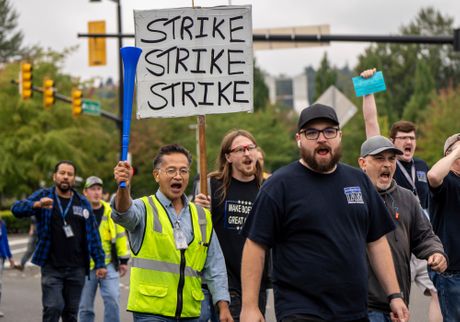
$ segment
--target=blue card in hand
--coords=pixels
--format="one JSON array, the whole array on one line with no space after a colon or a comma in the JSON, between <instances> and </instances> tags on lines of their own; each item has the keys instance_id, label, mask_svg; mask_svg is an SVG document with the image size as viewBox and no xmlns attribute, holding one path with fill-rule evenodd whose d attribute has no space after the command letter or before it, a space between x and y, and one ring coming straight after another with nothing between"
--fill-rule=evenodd
<instances>
[{"instance_id":1,"label":"blue card in hand","mask_svg":"<svg viewBox=\"0 0 460 322\"><path fill-rule=\"evenodd\" d=\"M352 78L353 83L355 91L357 97L363 96L386 90L386 87L382 72L380 71L375 73L372 77L366 79L360 76Z\"/></svg>"}]
</instances>

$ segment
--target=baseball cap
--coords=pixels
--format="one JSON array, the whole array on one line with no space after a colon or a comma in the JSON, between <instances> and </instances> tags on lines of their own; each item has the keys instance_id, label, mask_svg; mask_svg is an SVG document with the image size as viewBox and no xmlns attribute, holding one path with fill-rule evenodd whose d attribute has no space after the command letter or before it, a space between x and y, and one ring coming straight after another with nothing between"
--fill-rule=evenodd
<instances>
[{"instance_id":1,"label":"baseball cap","mask_svg":"<svg viewBox=\"0 0 460 322\"><path fill-rule=\"evenodd\" d=\"M298 126L298 132L309 122L318 119L325 119L329 120L333 122L337 125L339 125L339 123L336 112L332 107L320 104L314 104L310 106L303 109L299 117Z\"/></svg>"},{"instance_id":2,"label":"baseball cap","mask_svg":"<svg viewBox=\"0 0 460 322\"><path fill-rule=\"evenodd\" d=\"M444 155L445 155L447 150L458 141L460 141L460 133L458 133L451 136L445 141L444 148Z\"/></svg>"},{"instance_id":3,"label":"baseball cap","mask_svg":"<svg viewBox=\"0 0 460 322\"><path fill-rule=\"evenodd\" d=\"M376 155L384 151L392 151L402 156L403 152L394 146L394 145L390 140L383 136L373 136L365 141L361 146L361 151L360 156L365 157L369 155Z\"/></svg>"},{"instance_id":4,"label":"baseball cap","mask_svg":"<svg viewBox=\"0 0 460 322\"><path fill-rule=\"evenodd\" d=\"M86 180L84 188L90 188L92 186L97 184L98 185L103 186L103 181L99 177L93 176L91 176L86 179Z\"/></svg>"}]
</instances>

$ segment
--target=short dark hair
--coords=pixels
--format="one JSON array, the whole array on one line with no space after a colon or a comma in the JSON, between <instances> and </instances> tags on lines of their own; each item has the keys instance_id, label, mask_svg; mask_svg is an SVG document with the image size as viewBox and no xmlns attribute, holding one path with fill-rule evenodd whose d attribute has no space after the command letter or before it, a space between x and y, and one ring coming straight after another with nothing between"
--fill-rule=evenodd
<instances>
[{"instance_id":1,"label":"short dark hair","mask_svg":"<svg viewBox=\"0 0 460 322\"><path fill-rule=\"evenodd\" d=\"M189 166L191 165L192 161L192 156L190 152L185 148L182 146L178 144L169 144L171 145L166 145L161 147L158 152L153 161L153 168L156 169L161 163L163 161L162 158L165 155L169 155L175 153L180 153L186 156Z\"/></svg>"},{"instance_id":2,"label":"short dark hair","mask_svg":"<svg viewBox=\"0 0 460 322\"><path fill-rule=\"evenodd\" d=\"M77 169L75 165L72 161L68 160L62 160L58 162L55 166L54 171L53 173L57 173L59 166L63 164L67 164L73 167L74 171L74 175L78 174L77 173Z\"/></svg>"},{"instance_id":3,"label":"short dark hair","mask_svg":"<svg viewBox=\"0 0 460 322\"><path fill-rule=\"evenodd\" d=\"M415 124L409 121L406 121L403 120L395 122L391 127L390 132L390 138L395 139L397 132L403 132L408 133L413 131L416 132L416 128Z\"/></svg>"}]
</instances>

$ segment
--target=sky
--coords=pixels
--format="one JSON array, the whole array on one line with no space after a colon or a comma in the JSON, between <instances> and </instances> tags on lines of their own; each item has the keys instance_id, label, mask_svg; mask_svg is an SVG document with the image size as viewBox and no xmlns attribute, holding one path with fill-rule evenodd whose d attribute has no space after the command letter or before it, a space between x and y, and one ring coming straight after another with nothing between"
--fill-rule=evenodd
<instances>
[{"instance_id":1,"label":"sky","mask_svg":"<svg viewBox=\"0 0 460 322\"><path fill-rule=\"evenodd\" d=\"M323 0L319 1L301 0L285 0L281 1L269 0L194 0L195 6L208 7L222 5L252 5L252 20L253 28L268 28L330 24L331 34L349 34L398 35L400 27L412 21L421 7L434 6L445 15L447 14L454 18L454 27L460 27L460 1L452 0L372 0ZM24 34L24 45L38 45L58 51L78 45L78 50L69 56L62 67L64 72L84 80L92 78L103 78L112 77L118 80L117 57L117 39L107 39L108 66L88 67L87 38L77 38L77 33L87 33L87 22L97 20L106 20L108 33L115 33L117 29L116 20L116 3L111 0L103 0L99 2L91 2L87 0L11 0L10 2L19 14L19 28ZM356 63L358 56L370 44L366 43L342 43L332 42L330 46L263 51L254 51L257 65L264 71L274 75L294 76L300 74L305 67L310 65L317 68L325 51L333 65L341 68L346 64L353 68ZM187 7L192 7L192 0L121 0L123 33L134 33L133 10L142 10ZM134 45L134 39L123 39L123 46Z\"/></svg>"}]
</instances>

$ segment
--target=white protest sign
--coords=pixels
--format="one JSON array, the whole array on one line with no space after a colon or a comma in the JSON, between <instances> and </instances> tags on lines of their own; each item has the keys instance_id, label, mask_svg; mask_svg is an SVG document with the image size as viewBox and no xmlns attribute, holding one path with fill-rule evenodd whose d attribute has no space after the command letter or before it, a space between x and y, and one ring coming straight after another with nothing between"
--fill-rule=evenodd
<instances>
[{"instance_id":1,"label":"white protest sign","mask_svg":"<svg viewBox=\"0 0 460 322\"><path fill-rule=\"evenodd\" d=\"M137 118L178 117L195 115L216 114L249 111L253 111L253 59L251 6L223 6L208 8L185 8L139 11L135 11L135 34L136 46L143 50L137 68Z\"/></svg>"}]
</instances>

